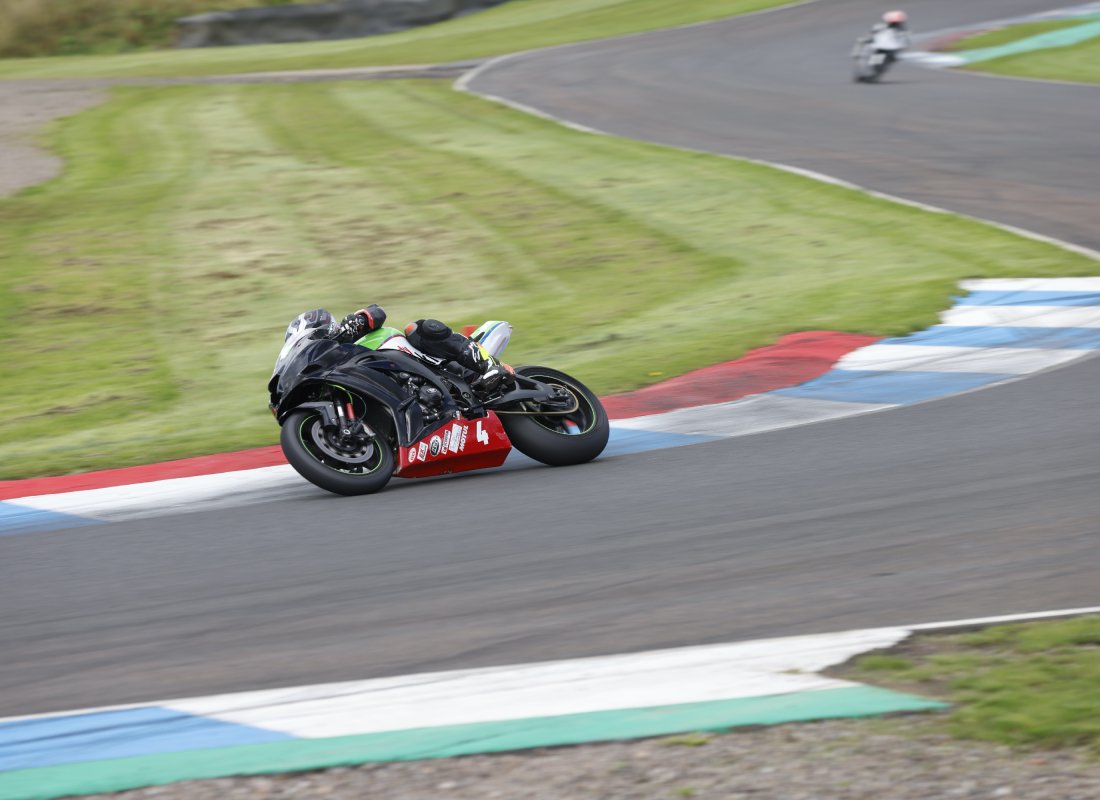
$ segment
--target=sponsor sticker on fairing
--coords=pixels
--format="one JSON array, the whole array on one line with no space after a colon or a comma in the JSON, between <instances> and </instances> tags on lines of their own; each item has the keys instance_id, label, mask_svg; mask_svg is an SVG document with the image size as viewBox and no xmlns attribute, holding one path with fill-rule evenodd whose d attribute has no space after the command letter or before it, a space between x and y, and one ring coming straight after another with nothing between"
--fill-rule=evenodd
<instances>
[{"instance_id":1,"label":"sponsor sticker on fairing","mask_svg":"<svg viewBox=\"0 0 1100 800\"><path fill-rule=\"evenodd\" d=\"M448 432L448 436L444 440L444 449L448 449L453 453L459 452L462 448L463 443L460 439L465 430L464 426L455 423Z\"/></svg>"},{"instance_id":2,"label":"sponsor sticker on fairing","mask_svg":"<svg viewBox=\"0 0 1100 800\"><path fill-rule=\"evenodd\" d=\"M429 450L432 456L436 456L440 453L442 446L442 441L439 435L434 435L429 442Z\"/></svg>"},{"instance_id":3,"label":"sponsor sticker on fairing","mask_svg":"<svg viewBox=\"0 0 1100 800\"><path fill-rule=\"evenodd\" d=\"M448 450L453 430L449 429L444 432L442 442L442 451L445 452Z\"/></svg>"},{"instance_id":4,"label":"sponsor sticker on fairing","mask_svg":"<svg viewBox=\"0 0 1100 800\"><path fill-rule=\"evenodd\" d=\"M425 460L427 456L428 452L428 445L424 442L420 442L418 449L418 454L419 460Z\"/></svg>"}]
</instances>

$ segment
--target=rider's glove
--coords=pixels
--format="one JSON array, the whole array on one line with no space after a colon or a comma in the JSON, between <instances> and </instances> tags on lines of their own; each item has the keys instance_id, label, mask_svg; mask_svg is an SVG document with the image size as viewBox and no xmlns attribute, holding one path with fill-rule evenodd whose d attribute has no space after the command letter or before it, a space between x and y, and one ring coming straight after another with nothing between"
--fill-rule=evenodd
<instances>
[{"instance_id":1,"label":"rider's glove","mask_svg":"<svg viewBox=\"0 0 1100 800\"><path fill-rule=\"evenodd\" d=\"M366 334L369 330L369 325L368 320L364 315L358 314L348 314L340 324L336 339L343 342L354 342Z\"/></svg>"},{"instance_id":2,"label":"rider's glove","mask_svg":"<svg viewBox=\"0 0 1100 800\"><path fill-rule=\"evenodd\" d=\"M340 326L336 338L341 341L352 342L360 338L369 332L378 329L384 322L386 318L385 312L379 305L373 304L345 317Z\"/></svg>"}]
</instances>

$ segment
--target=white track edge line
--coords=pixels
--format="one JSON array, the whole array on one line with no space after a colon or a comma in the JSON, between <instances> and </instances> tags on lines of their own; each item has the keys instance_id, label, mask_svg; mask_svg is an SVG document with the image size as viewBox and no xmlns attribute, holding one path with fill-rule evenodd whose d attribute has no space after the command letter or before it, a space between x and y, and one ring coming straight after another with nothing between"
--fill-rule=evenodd
<instances>
[{"instance_id":1,"label":"white track edge line","mask_svg":"<svg viewBox=\"0 0 1100 800\"><path fill-rule=\"evenodd\" d=\"M1052 618L1081 616L1095 614L1100 614L1100 606L1078 608L1016 614L937 622L905 626L913 631L949 630L955 628L965 628L979 626L985 626L1004 623L1033 621Z\"/></svg>"}]
</instances>

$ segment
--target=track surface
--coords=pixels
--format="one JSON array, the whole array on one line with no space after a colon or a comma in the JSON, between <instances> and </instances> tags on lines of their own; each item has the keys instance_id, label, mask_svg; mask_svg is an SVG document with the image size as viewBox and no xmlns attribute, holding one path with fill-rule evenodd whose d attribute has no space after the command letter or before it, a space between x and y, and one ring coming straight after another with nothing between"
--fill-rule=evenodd
<instances>
[{"instance_id":1,"label":"track surface","mask_svg":"<svg viewBox=\"0 0 1100 800\"><path fill-rule=\"evenodd\" d=\"M272 504L0 539L0 715L419 671L1097 604L1095 532L1100 525L1100 407L1094 402L1100 359L996 388L881 414L562 469L539 468L426 483L400 483L374 498L336 499L319 492ZM899 68L892 86L856 87L846 83L846 47L879 7L869 2L823 0L821 4L740 21L551 53L491 71L474 88L503 94L502 80L526 87L515 98L621 133L796 163L903 195L1098 245L1084 220L1097 217L1096 114L1077 90ZM919 24L939 28L1055 6L1033 0L924 0Z\"/></svg>"},{"instance_id":2,"label":"track surface","mask_svg":"<svg viewBox=\"0 0 1100 800\"><path fill-rule=\"evenodd\" d=\"M669 144L770 160L818 171L887 193L1024 228L1100 250L1100 88L992 78L964 72L936 71L902 63L888 73L882 86L849 83L851 42L880 15L883 4L866 0L820 0L807 6L697 27L522 55L482 72L471 84L472 90L514 100L599 130ZM924 0L908 7L918 32L951 28L1074 5L1072 0Z\"/></svg>"}]
</instances>

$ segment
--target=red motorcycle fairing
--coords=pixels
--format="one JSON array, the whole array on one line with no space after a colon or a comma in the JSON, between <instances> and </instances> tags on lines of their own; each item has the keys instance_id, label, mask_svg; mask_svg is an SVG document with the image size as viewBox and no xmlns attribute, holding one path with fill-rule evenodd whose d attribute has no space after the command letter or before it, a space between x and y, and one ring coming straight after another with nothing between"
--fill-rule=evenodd
<instances>
[{"instance_id":1,"label":"red motorcycle fairing","mask_svg":"<svg viewBox=\"0 0 1100 800\"><path fill-rule=\"evenodd\" d=\"M396 476L407 478L427 477L501 466L511 449L511 444L497 415L490 411L487 416L472 420L461 418L450 421L411 445L399 448Z\"/></svg>"}]
</instances>

